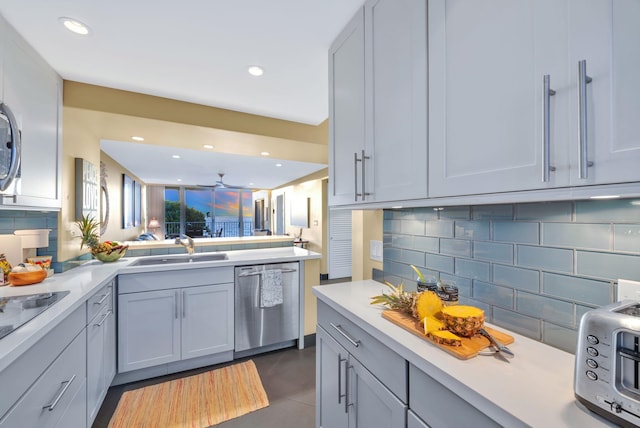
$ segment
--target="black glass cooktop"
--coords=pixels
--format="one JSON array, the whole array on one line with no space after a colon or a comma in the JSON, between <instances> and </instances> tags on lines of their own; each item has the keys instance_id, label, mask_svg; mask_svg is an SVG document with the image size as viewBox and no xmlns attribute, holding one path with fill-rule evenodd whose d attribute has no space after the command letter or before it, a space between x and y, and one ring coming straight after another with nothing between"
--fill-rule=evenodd
<instances>
[{"instance_id":1,"label":"black glass cooktop","mask_svg":"<svg viewBox=\"0 0 640 428\"><path fill-rule=\"evenodd\" d=\"M69 293L69 291L60 291L58 292L51 292L35 294L15 296L0 297L0 339L1 339L32 319L53 305Z\"/></svg>"}]
</instances>

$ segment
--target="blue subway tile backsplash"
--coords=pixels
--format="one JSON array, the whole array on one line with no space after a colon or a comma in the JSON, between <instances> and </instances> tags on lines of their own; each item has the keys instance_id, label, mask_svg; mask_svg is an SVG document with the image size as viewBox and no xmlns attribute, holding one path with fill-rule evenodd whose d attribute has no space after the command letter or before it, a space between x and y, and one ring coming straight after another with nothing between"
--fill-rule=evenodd
<instances>
[{"instance_id":1,"label":"blue subway tile backsplash","mask_svg":"<svg viewBox=\"0 0 640 428\"><path fill-rule=\"evenodd\" d=\"M582 315L589 310L615 301L617 278L640 281L640 206L637 199L608 201L568 201L540 203L448 207L439 211L428 208L384 210L384 277L392 283L405 282L407 290L415 286L416 275L409 265L416 264L425 274L439 276L443 281L454 281L460 290L460 302L484 308L487 321L569 352L574 352L577 331Z\"/></svg>"}]
</instances>

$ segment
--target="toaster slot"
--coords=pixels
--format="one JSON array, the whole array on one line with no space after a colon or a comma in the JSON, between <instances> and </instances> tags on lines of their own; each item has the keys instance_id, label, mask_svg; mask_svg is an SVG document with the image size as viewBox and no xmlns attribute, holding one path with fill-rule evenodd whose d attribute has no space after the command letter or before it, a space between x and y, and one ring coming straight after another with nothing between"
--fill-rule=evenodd
<instances>
[{"instance_id":1,"label":"toaster slot","mask_svg":"<svg viewBox=\"0 0 640 428\"><path fill-rule=\"evenodd\" d=\"M617 364L618 368L616 371L616 383L620 391L637 400L640 399L640 337L635 334L627 332L619 332L618 337Z\"/></svg>"}]
</instances>

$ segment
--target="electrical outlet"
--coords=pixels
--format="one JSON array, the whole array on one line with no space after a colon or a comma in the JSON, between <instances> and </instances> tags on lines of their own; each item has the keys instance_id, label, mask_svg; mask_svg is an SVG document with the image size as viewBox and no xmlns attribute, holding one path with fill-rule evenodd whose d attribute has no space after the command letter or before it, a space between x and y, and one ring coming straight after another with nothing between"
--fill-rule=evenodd
<instances>
[{"instance_id":1,"label":"electrical outlet","mask_svg":"<svg viewBox=\"0 0 640 428\"><path fill-rule=\"evenodd\" d=\"M623 279L618 279L617 301L621 301L627 299L635 300L640 302L640 282L636 281L629 280Z\"/></svg>"},{"instance_id":2,"label":"electrical outlet","mask_svg":"<svg viewBox=\"0 0 640 428\"><path fill-rule=\"evenodd\" d=\"M375 261L379 261L382 262L383 260L383 245L382 241L375 240L371 240L370 243L370 259Z\"/></svg>"}]
</instances>

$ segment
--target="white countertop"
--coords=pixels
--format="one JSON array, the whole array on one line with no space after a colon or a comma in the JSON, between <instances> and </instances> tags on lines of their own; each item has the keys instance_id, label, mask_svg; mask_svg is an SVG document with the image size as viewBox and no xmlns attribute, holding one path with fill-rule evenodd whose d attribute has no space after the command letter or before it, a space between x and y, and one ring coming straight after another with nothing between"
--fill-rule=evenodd
<instances>
[{"instance_id":1,"label":"white countertop","mask_svg":"<svg viewBox=\"0 0 640 428\"><path fill-rule=\"evenodd\" d=\"M142 258L153 258L158 256L127 258L111 263L104 263L94 260L66 272L54 275L37 284L22 286L8 286L0 287L0 297L33 294L67 290L71 292L52 306L8 335L0 339L0 371L2 371L95 293L103 286L119 274L167 270L235 266L315 259L321 258L321 254L293 246L275 248L225 251L229 259L216 261L187 263L177 263L165 265L129 266L136 260ZM184 254L175 254L161 257L178 257Z\"/></svg>"},{"instance_id":2,"label":"white countertop","mask_svg":"<svg viewBox=\"0 0 640 428\"><path fill-rule=\"evenodd\" d=\"M574 356L568 353L509 331L501 327L494 327L513 336L516 341L508 347L515 353L515 357L507 362L496 356L479 356L466 360L461 360L440 349L435 345L393 324L381 316L383 307L370 305L370 297L389 291L383 284L369 280L318 286L313 288L313 292L317 297L367 331L421 370L448 387L456 394L504 426L563 427L598 427L615 425L590 412L575 400L573 388Z\"/></svg>"}]
</instances>

